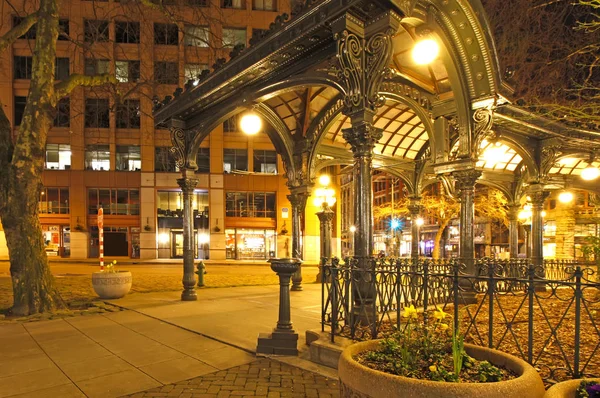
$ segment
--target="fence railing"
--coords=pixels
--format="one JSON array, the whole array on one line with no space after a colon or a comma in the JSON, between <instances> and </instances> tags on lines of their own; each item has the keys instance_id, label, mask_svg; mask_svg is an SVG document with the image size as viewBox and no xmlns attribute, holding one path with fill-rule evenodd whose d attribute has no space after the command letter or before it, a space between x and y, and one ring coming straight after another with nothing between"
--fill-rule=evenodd
<instances>
[{"instance_id":1,"label":"fence railing","mask_svg":"<svg viewBox=\"0 0 600 398\"><path fill-rule=\"evenodd\" d=\"M464 265L456 259L442 260L420 259L349 258L342 264L336 258L323 264L324 282L322 286L322 328L329 326L332 342L337 335L359 340L379 338L402 328L402 308L410 304L427 309L438 307L451 314L468 342L508 352L522 358L538 368L547 383L573 378L600 376L600 285L597 265L570 261L545 260L544 266L536 267L527 259L508 260L476 259L474 276L466 274Z\"/></svg>"}]
</instances>

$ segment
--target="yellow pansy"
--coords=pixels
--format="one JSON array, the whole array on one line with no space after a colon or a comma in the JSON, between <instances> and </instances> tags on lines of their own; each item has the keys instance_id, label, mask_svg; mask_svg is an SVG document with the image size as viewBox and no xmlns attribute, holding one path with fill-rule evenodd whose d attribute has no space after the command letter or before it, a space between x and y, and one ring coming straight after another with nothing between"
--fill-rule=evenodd
<instances>
[{"instance_id":1,"label":"yellow pansy","mask_svg":"<svg viewBox=\"0 0 600 398\"><path fill-rule=\"evenodd\" d=\"M431 365L430 367L429 365L429 370L432 372L437 372L437 366L435 365Z\"/></svg>"},{"instance_id":2,"label":"yellow pansy","mask_svg":"<svg viewBox=\"0 0 600 398\"><path fill-rule=\"evenodd\" d=\"M440 323L439 326L442 331L444 331L448 329L448 325L443 323Z\"/></svg>"}]
</instances>

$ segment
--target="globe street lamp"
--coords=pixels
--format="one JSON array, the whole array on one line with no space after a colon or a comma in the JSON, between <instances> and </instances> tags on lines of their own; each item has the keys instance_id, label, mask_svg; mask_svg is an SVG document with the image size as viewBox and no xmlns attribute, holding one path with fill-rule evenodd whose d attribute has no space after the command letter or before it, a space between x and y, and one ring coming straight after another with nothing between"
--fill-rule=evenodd
<instances>
[{"instance_id":1,"label":"globe street lamp","mask_svg":"<svg viewBox=\"0 0 600 398\"><path fill-rule=\"evenodd\" d=\"M331 207L336 203L335 192L332 188L328 188L331 180L329 176L323 174L319 179L320 187L316 189L313 204L321 209L316 214L320 222L320 254L321 262L328 261L331 257L332 224L334 213ZM317 277L317 282L322 282L322 271L320 266L319 274Z\"/></svg>"}]
</instances>

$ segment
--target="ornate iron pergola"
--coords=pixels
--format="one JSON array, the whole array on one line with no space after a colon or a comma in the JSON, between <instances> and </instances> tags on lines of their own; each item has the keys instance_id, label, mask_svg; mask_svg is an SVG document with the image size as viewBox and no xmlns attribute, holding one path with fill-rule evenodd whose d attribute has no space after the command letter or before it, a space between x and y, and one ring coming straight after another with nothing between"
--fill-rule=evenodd
<instances>
[{"instance_id":1,"label":"ornate iron pergola","mask_svg":"<svg viewBox=\"0 0 600 398\"><path fill-rule=\"evenodd\" d=\"M338 163L352 163L355 188L355 257L366 268L372 251L372 167L374 160L386 171L403 179L411 197L410 211L415 215L421 211L420 194L427 185L441 180L448 191L460 197L460 255L471 272L474 255L473 232L475 183L487 184L502 190L511 203L510 252L516 257L517 227L516 209L523 194L530 195L532 204L532 257L535 264L542 264L542 204L549 190L569 186L600 192L600 188L576 178L586 161L598 166L594 159L600 148L598 132L573 129L546 120L510 103L510 89L501 78L490 27L480 0L332 0L308 1L289 22L286 14L279 16L263 37L252 39L249 48L232 52L229 62L215 64L213 73L203 73L198 84L189 83L155 105L155 124L170 127L173 147L182 175L179 181L184 199L184 300L194 300L193 245L191 194L198 181L194 177L196 154L200 144L214 128L233 115L251 108L268 122L267 133L284 163L292 208L292 254L301 259L301 219L317 171L323 166ZM421 37L434 38L441 46L440 57L428 66L416 65L409 56L413 45ZM503 148L500 161L486 162L481 156L491 144ZM417 244L417 229L413 228L413 245ZM302 275L297 275L293 285L299 286Z\"/></svg>"}]
</instances>

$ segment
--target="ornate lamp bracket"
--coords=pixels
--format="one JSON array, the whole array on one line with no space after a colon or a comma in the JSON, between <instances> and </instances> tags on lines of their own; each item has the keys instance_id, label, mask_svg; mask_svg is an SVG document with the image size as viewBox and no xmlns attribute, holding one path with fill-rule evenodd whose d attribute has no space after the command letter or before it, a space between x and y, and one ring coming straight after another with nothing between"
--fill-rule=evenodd
<instances>
[{"instance_id":1,"label":"ornate lamp bracket","mask_svg":"<svg viewBox=\"0 0 600 398\"><path fill-rule=\"evenodd\" d=\"M486 108L479 108L473 114L474 130L472 152L475 158L479 157L481 150L481 143L485 140L492 141L496 141L498 137L492 129L493 123L493 110Z\"/></svg>"},{"instance_id":2,"label":"ornate lamp bracket","mask_svg":"<svg viewBox=\"0 0 600 398\"><path fill-rule=\"evenodd\" d=\"M171 122L170 133L172 145L170 150L175 158L176 164L182 171L187 170L197 170L197 165L195 156L191 156L193 152L192 143L198 131L185 129L185 125L183 121L178 120L174 120Z\"/></svg>"}]
</instances>

